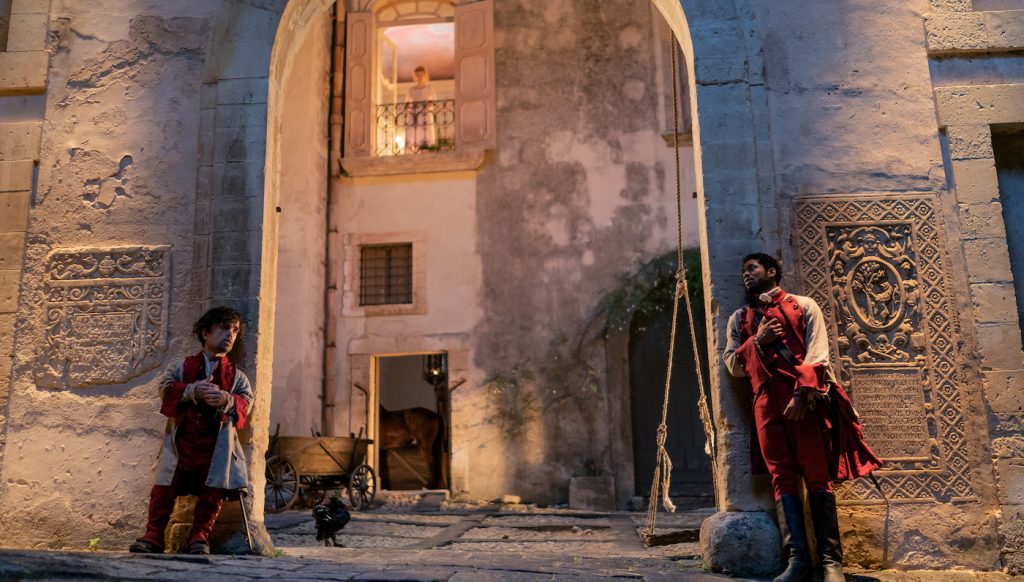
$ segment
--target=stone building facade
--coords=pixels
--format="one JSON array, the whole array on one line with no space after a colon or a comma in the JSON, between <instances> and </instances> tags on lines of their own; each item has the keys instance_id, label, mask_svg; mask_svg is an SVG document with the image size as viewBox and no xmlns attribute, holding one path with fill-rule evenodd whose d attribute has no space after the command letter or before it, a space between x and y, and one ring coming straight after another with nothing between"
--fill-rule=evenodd
<instances>
[{"instance_id":1,"label":"stone building facade","mask_svg":"<svg viewBox=\"0 0 1024 582\"><path fill-rule=\"evenodd\" d=\"M0 544L77 547L91 537L127 541L141 528L149 472L163 425L154 411L155 379L161 366L193 349L188 326L207 305L233 303L250 319L246 368L255 381L258 408L248 446L254 488L261 487L269 432L342 434L374 428L376 358L390 355L444 352L456 390L451 393L451 489L484 499L510 492L544 504L565 501L571 477L594 473L610 477L621 505L634 493L628 382L622 380L623 336L587 334L600 298L640 264L675 245L671 91L668 29L680 40L693 140L681 147L686 242L701 248L718 472L716 515L705 524L706 560L716 565L715 539L741 526L774 540L766 483L749 475L745 390L720 368L724 321L742 298L737 261L751 249L779 253L787 265L787 286L819 300L830 322L835 363L886 466L877 473L888 504L865 482L841 487L844 544L853 562L874 565L1024 570L1024 395L1018 243L1020 130L1024 117L1024 8L1009 0L813 3L752 0L473 1L251 0L159 2L0 1L6 40L0 60L0 389L5 402L0 472ZM405 6L455 23L455 149L387 159L373 154L372 109L375 28L402 15ZM360 247L412 243L412 303L370 308L360 302ZM263 498L252 497L252 516L262 520Z\"/></svg>"}]
</instances>

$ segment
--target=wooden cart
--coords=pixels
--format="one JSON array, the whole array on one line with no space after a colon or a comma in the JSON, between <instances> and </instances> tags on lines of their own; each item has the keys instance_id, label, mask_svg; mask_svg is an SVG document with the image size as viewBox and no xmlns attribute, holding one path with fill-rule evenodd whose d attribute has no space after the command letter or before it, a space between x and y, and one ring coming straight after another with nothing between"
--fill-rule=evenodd
<instances>
[{"instance_id":1,"label":"wooden cart","mask_svg":"<svg viewBox=\"0 0 1024 582\"><path fill-rule=\"evenodd\" d=\"M325 496L328 491L346 489L352 506L356 510L364 509L372 503L377 490L377 478L372 468L365 463L368 445L372 444L372 440L355 437L304 437L275 435L271 437L266 464L265 509L270 513L277 513L290 509L301 493Z\"/></svg>"}]
</instances>

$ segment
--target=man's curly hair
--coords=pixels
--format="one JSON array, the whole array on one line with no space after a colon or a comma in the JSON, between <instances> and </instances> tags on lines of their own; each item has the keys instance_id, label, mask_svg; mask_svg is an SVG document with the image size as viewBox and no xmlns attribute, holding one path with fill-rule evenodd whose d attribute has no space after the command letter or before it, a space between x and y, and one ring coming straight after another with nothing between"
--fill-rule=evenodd
<instances>
[{"instance_id":1,"label":"man's curly hair","mask_svg":"<svg viewBox=\"0 0 1024 582\"><path fill-rule=\"evenodd\" d=\"M244 350L242 338L246 329L245 318L236 310L227 306L218 306L210 309L199 318L193 326L193 333L202 347L206 346L202 335L208 332L215 326L220 324L237 322L239 326L239 331L231 351L228 355L229 360L237 364L244 356Z\"/></svg>"},{"instance_id":2,"label":"man's curly hair","mask_svg":"<svg viewBox=\"0 0 1024 582\"><path fill-rule=\"evenodd\" d=\"M757 261L765 270L775 269L776 273L774 280L775 285L780 284L783 276L783 269L780 261L771 255L764 253L752 253L743 258L742 264L744 264L748 261L753 260Z\"/></svg>"}]
</instances>

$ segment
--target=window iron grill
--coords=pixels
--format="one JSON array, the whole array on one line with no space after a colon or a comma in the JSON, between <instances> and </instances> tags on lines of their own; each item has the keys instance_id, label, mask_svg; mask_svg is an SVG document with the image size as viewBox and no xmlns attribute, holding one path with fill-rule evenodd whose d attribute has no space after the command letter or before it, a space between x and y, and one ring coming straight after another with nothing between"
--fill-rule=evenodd
<instances>
[{"instance_id":1,"label":"window iron grill","mask_svg":"<svg viewBox=\"0 0 1024 582\"><path fill-rule=\"evenodd\" d=\"M412 243L377 245L361 246L360 251L360 305L412 304Z\"/></svg>"},{"instance_id":2,"label":"window iron grill","mask_svg":"<svg viewBox=\"0 0 1024 582\"><path fill-rule=\"evenodd\" d=\"M455 115L454 100L437 100L433 101L415 101L403 103L378 104L376 111L376 144L375 151L377 156L391 156L454 150L455 145L454 141Z\"/></svg>"}]
</instances>

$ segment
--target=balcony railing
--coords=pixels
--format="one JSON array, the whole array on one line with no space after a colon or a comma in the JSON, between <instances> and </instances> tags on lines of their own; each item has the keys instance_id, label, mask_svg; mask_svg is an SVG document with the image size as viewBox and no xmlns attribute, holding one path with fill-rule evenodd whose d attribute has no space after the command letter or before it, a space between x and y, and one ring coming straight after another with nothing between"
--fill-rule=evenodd
<instances>
[{"instance_id":1,"label":"balcony railing","mask_svg":"<svg viewBox=\"0 0 1024 582\"><path fill-rule=\"evenodd\" d=\"M434 100L384 104L378 105L376 111L376 133L375 156L390 156L454 150L454 100Z\"/></svg>"}]
</instances>

